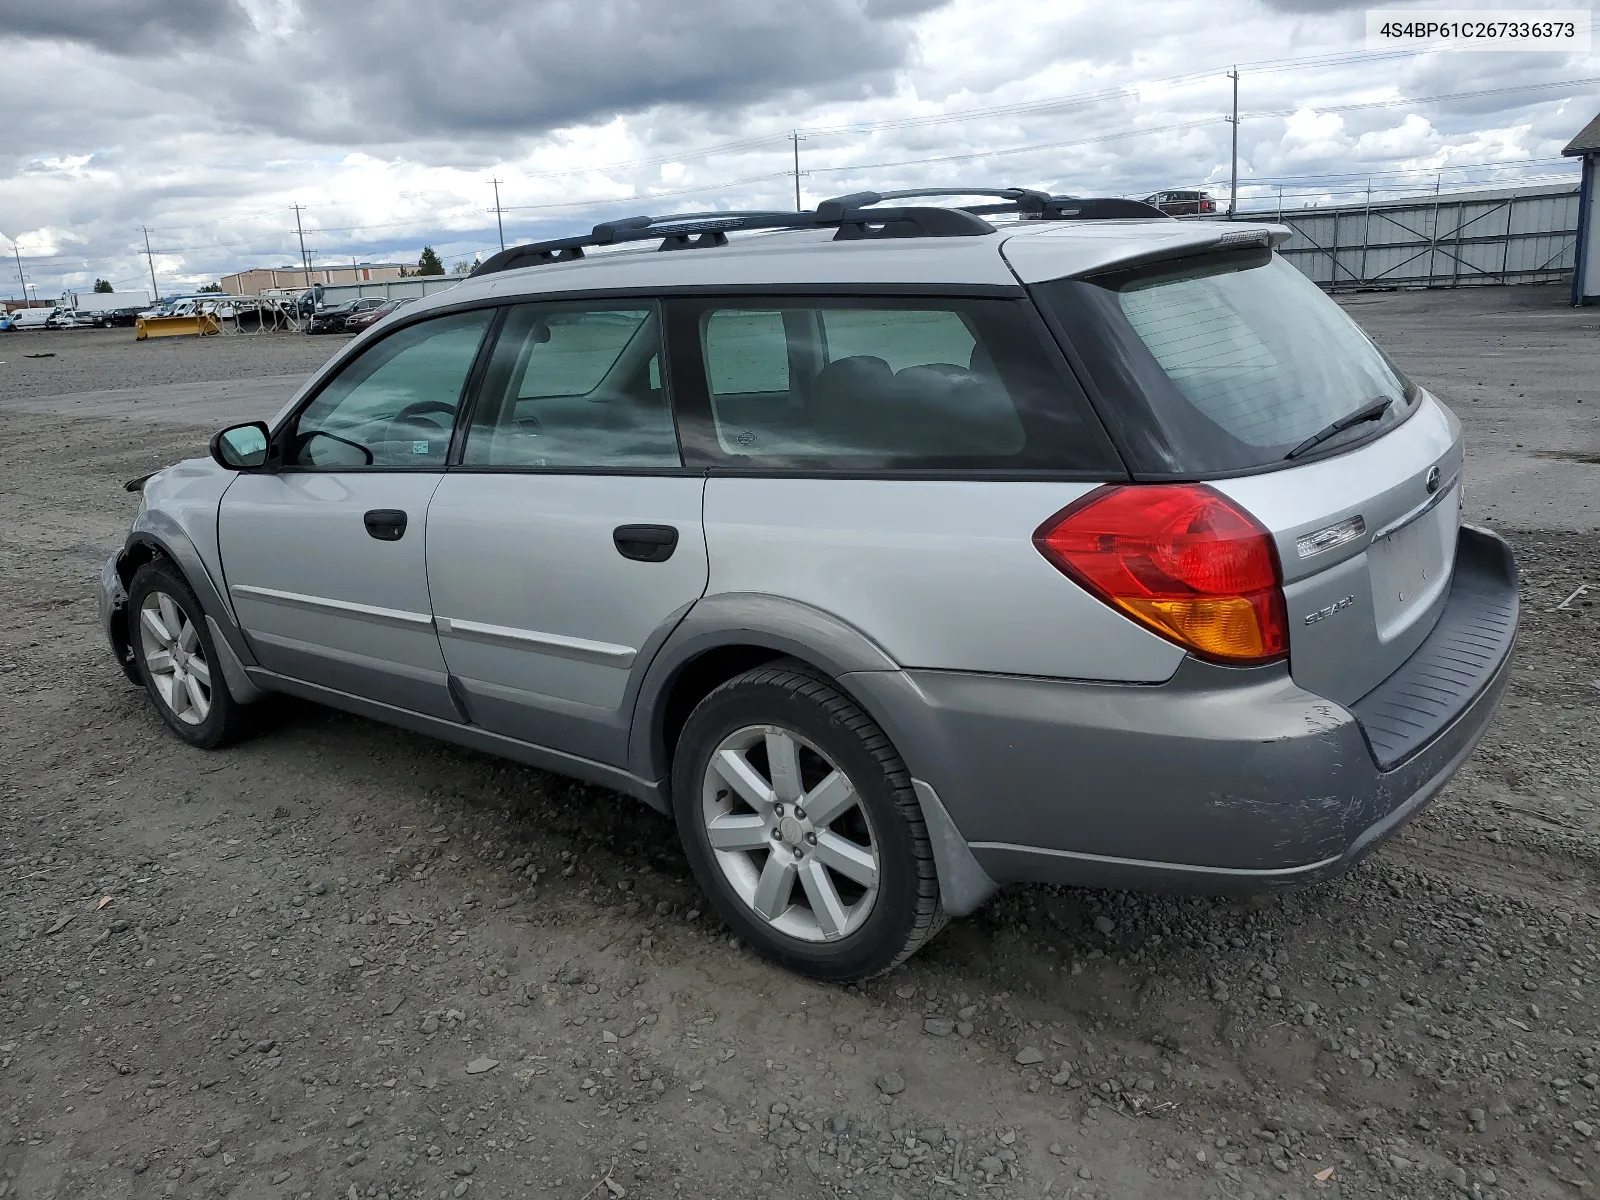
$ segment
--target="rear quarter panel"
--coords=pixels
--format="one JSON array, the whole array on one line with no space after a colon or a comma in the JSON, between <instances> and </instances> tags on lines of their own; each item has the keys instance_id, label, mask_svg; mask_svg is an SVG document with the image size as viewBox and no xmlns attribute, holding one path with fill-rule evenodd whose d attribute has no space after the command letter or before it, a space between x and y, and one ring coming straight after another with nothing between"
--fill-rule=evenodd
<instances>
[{"instance_id":1,"label":"rear quarter panel","mask_svg":"<svg viewBox=\"0 0 1600 1200\"><path fill-rule=\"evenodd\" d=\"M1126 682L1159 682L1170 678L1185 655L1179 648L1148 632L1091 597L1049 564L1031 543L1034 530L1053 514L1099 485L1092 483L711 477L705 492L705 524L710 563L709 597L724 593L763 593L789 597L833 615L870 637L901 667Z\"/></svg>"}]
</instances>

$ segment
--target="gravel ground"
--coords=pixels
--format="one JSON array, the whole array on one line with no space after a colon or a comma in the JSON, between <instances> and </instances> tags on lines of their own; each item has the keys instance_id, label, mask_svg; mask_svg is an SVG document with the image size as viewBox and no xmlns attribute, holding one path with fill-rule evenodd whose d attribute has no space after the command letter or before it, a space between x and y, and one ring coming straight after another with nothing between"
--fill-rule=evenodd
<instances>
[{"instance_id":1,"label":"gravel ground","mask_svg":"<svg viewBox=\"0 0 1600 1200\"><path fill-rule=\"evenodd\" d=\"M1526 614L1520 653L1502 712L1478 752L1430 811L1346 880L1280 895L1232 901L1018 887L947 931L903 969L861 988L832 989L779 972L747 953L706 912L667 823L615 795L305 704L271 704L250 741L212 755L179 744L106 655L86 583L132 514L121 480L201 445L210 426L117 424L7 408L15 375L0 375L0 759L0 1183L2 1197L547 1197L764 1196L1181 1198L1582 1196L1600 1152L1600 791L1595 772L1600 669L1592 594L1558 607L1581 583L1600 584L1600 535L1564 530L1518 534ZM231 369L288 375L291 356L331 353L332 338L197 344L128 369L126 346L64 378L75 392L146 384L145 363L192 383L236 352Z\"/></svg>"},{"instance_id":2,"label":"gravel ground","mask_svg":"<svg viewBox=\"0 0 1600 1200\"><path fill-rule=\"evenodd\" d=\"M131 329L19 331L0 334L0 399L5 401L131 388L308 374L351 340L346 335L276 335L157 339L137 342Z\"/></svg>"}]
</instances>

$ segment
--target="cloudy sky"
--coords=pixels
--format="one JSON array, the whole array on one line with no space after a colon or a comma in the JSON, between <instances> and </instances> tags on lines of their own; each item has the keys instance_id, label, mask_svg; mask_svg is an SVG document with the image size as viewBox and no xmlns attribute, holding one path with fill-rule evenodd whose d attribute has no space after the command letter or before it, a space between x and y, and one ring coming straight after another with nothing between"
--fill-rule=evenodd
<instances>
[{"instance_id":1,"label":"cloudy sky","mask_svg":"<svg viewBox=\"0 0 1600 1200\"><path fill-rule=\"evenodd\" d=\"M499 178L507 242L573 233L609 216L722 208L793 204L791 131L799 130L804 203L857 189L956 183L1040 186L1076 194L1135 195L1188 184L1227 194L1231 65L1239 65L1241 208L1307 203L1379 195L1571 175L1559 149L1600 107L1600 53L1378 53L1365 49L1364 0L1146 0L1138 4L1048 0L378 0L0 0L0 252L20 251L24 272L43 297L105 277L121 288L149 287L144 226L164 293L242 268L298 262L294 205L299 204L314 263L410 261L429 243L452 265L498 244L490 179ZM18 295L15 258L0 267L0 295ZM1592 7L1594 0L1560 0L1542 7Z\"/></svg>"}]
</instances>

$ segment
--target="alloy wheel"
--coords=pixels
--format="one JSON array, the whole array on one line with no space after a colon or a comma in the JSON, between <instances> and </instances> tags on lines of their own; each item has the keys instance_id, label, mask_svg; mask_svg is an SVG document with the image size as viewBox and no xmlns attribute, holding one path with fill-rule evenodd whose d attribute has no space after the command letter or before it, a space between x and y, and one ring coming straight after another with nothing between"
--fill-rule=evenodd
<instances>
[{"instance_id":1,"label":"alloy wheel","mask_svg":"<svg viewBox=\"0 0 1600 1200\"><path fill-rule=\"evenodd\" d=\"M710 757L702 781L701 813L707 839L722 874L740 900L761 920L777 931L807 942L833 941L849 936L864 924L879 896L879 850L867 812L851 780L828 755L791 730L773 724L742 727L724 738Z\"/></svg>"},{"instance_id":2,"label":"alloy wheel","mask_svg":"<svg viewBox=\"0 0 1600 1200\"><path fill-rule=\"evenodd\" d=\"M187 725L203 724L211 710L211 675L196 625L169 594L155 589L144 597L139 610L140 647L154 689L173 714Z\"/></svg>"}]
</instances>

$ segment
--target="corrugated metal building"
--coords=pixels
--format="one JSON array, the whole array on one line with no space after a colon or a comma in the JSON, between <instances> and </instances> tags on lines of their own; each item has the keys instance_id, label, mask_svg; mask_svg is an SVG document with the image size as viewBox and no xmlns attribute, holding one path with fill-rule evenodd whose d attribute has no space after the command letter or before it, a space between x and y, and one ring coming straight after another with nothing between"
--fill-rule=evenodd
<instances>
[{"instance_id":1,"label":"corrugated metal building","mask_svg":"<svg viewBox=\"0 0 1600 1200\"><path fill-rule=\"evenodd\" d=\"M1573 286L1573 301L1575 305L1600 303L1600 113L1573 138L1563 151L1564 156L1582 158L1582 181L1580 186Z\"/></svg>"},{"instance_id":2,"label":"corrugated metal building","mask_svg":"<svg viewBox=\"0 0 1600 1200\"><path fill-rule=\"evenodd\" d=\"M1513 283L1557 282L1573 269L1578 219L1578 189L1570 183L1416 197L1336 207L1284 211L1270 215L1290 228L1294 236L1282 248L1283 254L1313 280L1334 291L1395 287L1444 287ZM1259 218L1269 214L1258 212L1247 215Z\"/></svg>"}]
</instances>

